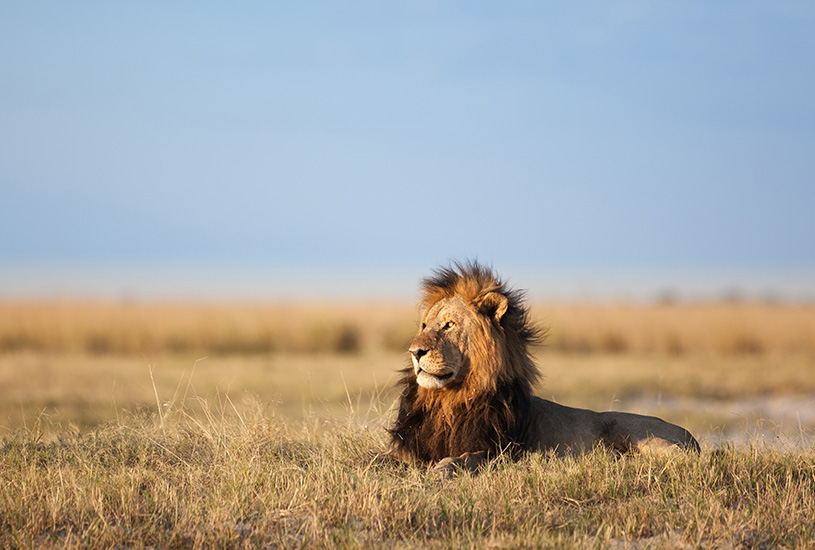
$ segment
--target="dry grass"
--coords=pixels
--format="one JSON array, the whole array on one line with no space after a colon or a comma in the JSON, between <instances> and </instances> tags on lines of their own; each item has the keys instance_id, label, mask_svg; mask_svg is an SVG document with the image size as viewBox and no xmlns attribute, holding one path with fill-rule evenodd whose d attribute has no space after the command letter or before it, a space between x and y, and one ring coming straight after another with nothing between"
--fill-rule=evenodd
<instances>
[{"instance_id":1,"label":"dry grass","mask_svg":"<svg viewBox=\"0 0 815 550\"><path fill-rule=\"evenodd\" d=\"M387 410L395 396L389 392L397 370L405 365L405 349L416 324L416 306L401 304L206 304L0 301L0 433L34 425L38 418L87 429L127 411L151 410L154 406L153 381L162 396L172 396L190 385L197 395L216 403L226 395L239 398L247 393L274 404L278 413L294 420L313 413L327 418L367 409ZM659 414L700 432L741 427L744 418L725 414L700 414L694 399L737 400L752 396L775 398L815 394L815 305L725 303L657 305L583 304L537 304L532 317L550 328L547 346L535 351L545 376L539 394L563 403L601 409L612 408ZM801 425L811 428L815 419L804 417ZM747 419L762 420L760 410Z\"/></svg>"},{"instance_id":2,"label":"dry grass","mask_svg":"<svg viewBox=\"0 0 815 550\"><path fill-rule=\"evenodd\" d=\"M40 301L0 301L0 352L33 351L52 353L82 353L92 355L115 355L185 353L209 355L288 353L356 353L371 348L404 346L414 328L416 313L410 306L385 304L342 305L322 304L277 304L271 305L183 303Z\"/></svg>"},{"instance_id":3,"label":"dry grass","mask_svg":"<svg viewBox=\"0 0 815 550\"><path fill-rule=\"evenodd\" d=\"M702 456L616 458L601 452L574 459L556 459L535 453L516 462L500 459L484 472L443 482L421 468L386 465L368 467L372 453L384 448L395 371L405 364L405 348L416 323L416 309L409 305L289 305L0 302L0 546L14 548L259 548L454 548L814 548L815 458L810 438L789 446L742 445L715 449L709 434L733 420L699 411L698 399L786 399L815 393L815 306L758 304L636 305L536 305L533 316L551 328L548 346L535 351L546 377L539 394L572 405L656 412L641 403L654 402L663 417L691 428L704 441Z\"/></svg>"},{"instance_id":4,"label":"dry grass","mask_svg":"<svg viewBox=\"0 0 815 550\"><path fill-rule=\"evenodd\" d=\"M287 355L214 357L196 361L194 356L121 357L117 356L49 355L28 352L4 355L0 363L0 435L22 427L32 428L38 421L56 433L70 426L85 431L129 413L156 412L155 390L162 396L164 409L188 405L190 397L201 397L213 403L253 396L273 406L280 417L298 421L309 415L327 419L365 413L386 418L396 398L392 388L398 369L407 363L404 353L375 353L355 355ZM812 360L806 357L751 356L741 357L690 356L580 355L543 352L538 357L546 376L537 394L566 404L597 409L616 409L657 415L687 427L703 439L715 432L728 436L740 433L762 420L781 424L788 435L815 428L815 415L796 416L794 409L778 418L761 403L746 410L735 405L754 398L779 402L815 393L815 377L811 376ZM709 404L701 411L697 402L700 398Z\"/></svg>"},{"instance_id":5,"label":"dry grass","mask_svg":"<svg viewBox=\"0 0 815 550\"><path fill-rule=\"evenodd\" d=\"M752 447L661 458L638 456L620 458L601 452L570 460L532 454L516 462L500 459L481 473L443 481L422 468L393 465L369 466L372 451L383 446L381 429L363 427L351 416L341 423L281 422L272 411L251 407L210 408L202 401L195 416L179 409L160 418L129 417L85 435L66 433L48 443L33 432L20 432L5 439L0 447L0 539L2 547L75 548L302 548L463 548L805 548L815 542L815 457L811 450L790 452Z\"/></svg>"},{"instance_id":6,"label":"dry grass","mask_svg":"<svg viewBox=\"0 0 815 550\"><path fill-rule=\"evenodd\" d=\"M126 354L192 353L202 355L289 353L355 353L373 350L403 351L415 329L418 315L413 304L207 304L185 303L10 301L0 301L0 352L33 351L56 353ZM549 328L548 348L563 353L639 353L744 355L774 353L815 355L815 305L728 302L704 304L537 304L532 308L533 318Z\"/></svg>"},{"instance_id":7,"label":"dry grass","mask_svg":"<svg viewBox=\"0 0 815 550\"><path fill-rule=\"evenodd\" d=\"M533 316L550 328L548 347L566 353L657 353L680 356L691 354L741 355L781 354L808 354L815 357L815 305L759 303L751 302L724 302L720 303L662 304L558 304L536 305L533 309Z\"/></svg>"},{"instance_id":8,"label":"dry grass","mask_svg":"<svg viewBox=\"0 0 815 550\"><path fill-rule=\"evenodd\" d=\"M226 398L241 399L247 395L256 396L273 405L278 413L290 419L302 419L304 415L316 415L327 418L347 415L351 410L355 412L388 407L394 396L387 391L395 382L395 371L404 364L404 354L281 354L198 358L189 355L119 356L53 355L29 352L2 355L0 367L0 434L21 427L30 427L42 416L47 425L73 425L84 430L107 420L115 420L120 413L154 411L156 390L168 406L175 403L186 404L185 400L196 395L215 403Z\"/></svg>"}]
</instances>

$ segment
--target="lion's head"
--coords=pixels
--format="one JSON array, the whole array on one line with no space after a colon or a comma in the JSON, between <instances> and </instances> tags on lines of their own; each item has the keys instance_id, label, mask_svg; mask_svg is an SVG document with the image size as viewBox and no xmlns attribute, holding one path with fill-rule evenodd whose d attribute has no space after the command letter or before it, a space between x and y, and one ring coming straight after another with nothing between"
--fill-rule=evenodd
<instances>
[{"instance_id":1,"label":"lion's head","mask_svg":"<svg viewBox=\"0 0 815 550\"><path fill-rule=\"evenodd\" d=\"M402 400L395 427L391 430L396 447L423 460L438 460L483 439L491 450L511 442L522 427L521 414L540 373L530 355L530 346L540 340L541 332L532 326L520 292L510 289L489 269L473 262L440 269L422 282L421 322L419 330L409 348L412 367L404 371Z\"/></svg>"},{"instance_id":2,"label":"lion's head","mask_svg":"<svg viewBox=\"0 0 815 550\"><path fill-rule=\"evenodd\" d=\"M529 324L527 309L522 305L520 293L509 289L492 271L475 263L470 263L440 270L423 281L422 319L419 330L409 348L417 385L428 390L465 390L471 392L493 392L499 383L519 379L532 383L538 378L538 371L529 355L529 346L539 340L541 334Z\"/></svg>"}]
</instances>

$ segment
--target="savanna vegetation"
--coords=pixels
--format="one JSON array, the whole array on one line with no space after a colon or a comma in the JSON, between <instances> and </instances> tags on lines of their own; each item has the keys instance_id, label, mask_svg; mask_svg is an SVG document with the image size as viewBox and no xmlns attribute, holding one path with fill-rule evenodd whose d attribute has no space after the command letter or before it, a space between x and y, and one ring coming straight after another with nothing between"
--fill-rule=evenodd
<instances>
[{"instance_id":1,"label":"savanna vegetation","mask_svg":"<svg viewBox=\"0 0 815 550\"><path fill-rule=\"evenodd\" d=\"M815 448L813 444L815 397L815 306L777 303L536 304L532 316L549 329L547 345L535 352L546 378L538 394L572 405L653 413L690 428L703 444L702 456L617 457L601 452L568 460L533 454L515 462L502 458L480 473L444 481L424 469L370 461L386 443L385 431L395 396L389 389L406 360L404 350L416 326L416 308L401 304L197 304L4 301L0 311L0 547L188 548L195 547L295 548L299 547L490 548L586 547L609 548L815 548ZM735 408L737 403L775 403L779 408ZM786 417L774 416L788 403L805 404Z\"/></svg>"},{"instance_id":2,"label":"savanna vegetation","mask_svg":"<svg viewBox=\"0 0 815 550\"><path fill-rule=\"evenodd\" d=\"M701 456L686 454L670 457L618 457L602 452L565 460L536 454L514 462L501 458L477 475L463 474L447 482L420 468L371 462L372 450L383 444L381 433L350 422L286 422L264 410L238 413L236 409L212 410L204 406L194 417L181 410L160 418L130 417L87 433L67 432L48 442L27 431L6 438L0 451L0 542L4 547L185 548L353 548L376 547L413 548L538 548L542 547L647 548L740 548L811 547L815 538L815 455L812 450L786 451L750 446L705 451Z\"/></svg>"}]
</instances>

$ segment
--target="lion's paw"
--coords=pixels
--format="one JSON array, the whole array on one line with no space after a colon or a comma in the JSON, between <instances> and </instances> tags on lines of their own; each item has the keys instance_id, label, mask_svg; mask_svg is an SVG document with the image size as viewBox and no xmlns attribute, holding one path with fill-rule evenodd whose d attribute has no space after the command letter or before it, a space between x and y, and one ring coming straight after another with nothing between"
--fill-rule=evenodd
<instances>
[{"instance_id":1,"label":"lion's paw","mask_svg":"<svg viewBox=\"0 0 815 550\"><path fill-rule=\"evenodd\" d=\"M452 478L460 470L471 472L476 472L487 460L487 453L483 451L472 453L465 453L458 457L446 457L435 464L433 468L439 474L446 479Z\"/></svg>"},{"instance_id":2,"label":"lion's paw","mask_svg":"<svg viewBox=\"0 0 815 550\"><path fill-rule=\"evenodd\" d=\"M456 457L447 457L437 462L433 467L433 472L443 479L452 479L456 475L459 468L463 466L463 459Z\"/></svg>"}]
</instances>

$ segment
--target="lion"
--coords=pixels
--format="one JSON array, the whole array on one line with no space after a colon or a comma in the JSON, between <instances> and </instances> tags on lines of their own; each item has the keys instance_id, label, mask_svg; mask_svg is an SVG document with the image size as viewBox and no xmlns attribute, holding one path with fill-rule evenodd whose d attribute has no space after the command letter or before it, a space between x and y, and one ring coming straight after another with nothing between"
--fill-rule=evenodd
<instances>
[{"instance_id":1,"label":"lion","mask_svg":"<svg viewBox=\"0 0 815 550\"><path fill-rule=\"evenodd\" d=\"M544 333L531 323L528 310L523 302L523 292L510 288L491 270L473 261L439 269L422 281L421 325L409 348L411 366L406 368L398 385L401 389L397 417L389 431L391 438L389 458L431 464L448 476L457 468L473 471L502 452L515 456L524 451L549 451L559 455L584 453L600 446L618 453L647 453L682 449L699 452L699 443L686 429L654 417L622 412L598 412L561 405L533 395L533 389L541 376L529 348L542 342Z\"/></svg>"}]
</instances>

